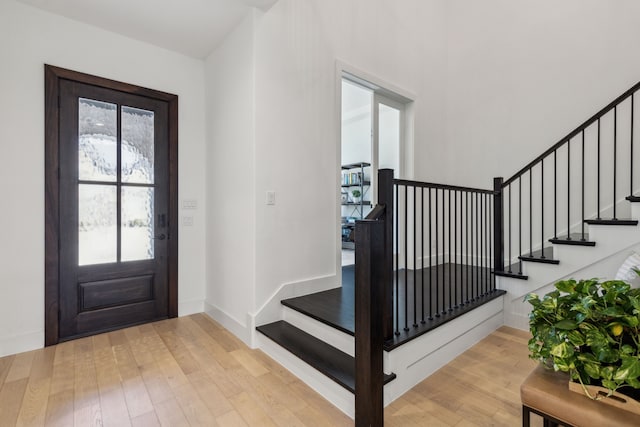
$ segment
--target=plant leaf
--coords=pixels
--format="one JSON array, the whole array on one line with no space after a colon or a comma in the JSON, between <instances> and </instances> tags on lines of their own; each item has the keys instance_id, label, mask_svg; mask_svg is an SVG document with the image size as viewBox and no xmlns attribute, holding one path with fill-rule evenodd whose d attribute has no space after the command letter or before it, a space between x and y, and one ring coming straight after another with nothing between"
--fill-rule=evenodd
<instances>
[{"instance_id":1,"label":"plant leaf","mask_svg":"<svg viewBox=\"0 0 640 427\"><path fill-rule=\"evenodd\" d=\"M559 358L566 358L573 355L574 353L573 347L566 342L563 342L553 347L551 351L550 354Z\"/></svg>"},{"instance_id":2,"label":"plant leaf","mask_svg":"<svg viewBox=\"0 0 640 427\"><path fill-rule=\"evenodd\" d=\"M570 319L562 319L554 324L554 327L558 329L565 330L573 330L577 328L578 327L578 323L574 320Z\"/></svg>"},{"instance_id":3,"label":"plant leaf","mask_svg":"<svg viewBox=\"0 0 640 427\"><path fill-rule=\"evenodd\" d=\"M572 345L579 347L585 344L586 342L585 338L582 333L577 330L573 330L567 333L567 337Z\"/></svg>"},{"instance_id":4,"label":"plant leaf","mask_svg":"<svg viewBox=\"0 0 640 427\"><path fill-rule=\"evenodd\" d=\"M619 381L624 381L630 378L637 378L640 374L640 362L637 358L630 356L623 356L622 365L619 367L614 375L613 379Z\"/></svg>"},{"instance_id":5,"label":"plant leaf","mask_svg":"<svg viewBox=\"0 0 640 427\"><path fill-rule=\"evenodd\" d=\"M607 388L613 391L614 391L617 389L617 385L614 381L608 380L602 380L602 385Z\"/></svg>"},{"instance_id":6,"label":"plant leaf","mask_svg":"<svg viewBox=\"0 0 640 427\"><path fill-rule=\"evenodd\" d=\"M576 281L572 279L573 280L570 280L560 281L555 284L556 289L563 292L570 293L574 292L576 288Z\"/></svg>"},{"instance_id":7,"label":"plant leaf","mask_svg":"<svg viewBox=\"0 0 640 427\"><path fill-rule=\"evenodd\" d=\"M589 376L590 377L594 379L599 379L600 377L600 369L599 365L591 363L585 363L583 366L585 371Z\"/></svg>"}]
</instances>

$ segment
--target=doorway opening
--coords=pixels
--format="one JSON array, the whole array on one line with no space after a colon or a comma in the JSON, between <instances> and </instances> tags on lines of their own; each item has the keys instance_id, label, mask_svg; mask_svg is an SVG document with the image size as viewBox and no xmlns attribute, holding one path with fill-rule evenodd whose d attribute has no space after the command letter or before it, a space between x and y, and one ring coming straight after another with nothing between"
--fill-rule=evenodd
<instances>
[{"instance_id":1,"label":"doorway opening","mask_svg":"<svg viewBox=\"0 0 640 427\"><path fill-rule=\"evenodd\" d=\"M376 203L377 188L377 171L382 168L394 169L395 177L404 177L405 129L405 106L410 100L405 97L349 73L343 72L341 83L341 173L340 187L341 219L340 225L341 247L341 262L343 267L355 264L354 239L355 222L366 217Z\"/></svg>"}]
</instances>

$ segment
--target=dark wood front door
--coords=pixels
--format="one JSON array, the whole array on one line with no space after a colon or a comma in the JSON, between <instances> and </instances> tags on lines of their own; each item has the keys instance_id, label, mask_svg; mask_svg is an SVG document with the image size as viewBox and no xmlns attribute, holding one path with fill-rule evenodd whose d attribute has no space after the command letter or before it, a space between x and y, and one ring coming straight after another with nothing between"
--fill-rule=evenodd
<instances>
[{"instance_id":1,"label":"dark wood front door","mask_svg":"<svg viewBox=\"0 0 640 427\"><path fill-rule=\"evenodd\" d=\"M175 104L175 97L169 95L47 66L47 155L57 147L57 155L52 163L57 163L55 200L47 194L47 208L56 203L57 219L47 215L47 242L56 239L57 248L47 246L47 319L46 334L47 344L82 336L177 315L177 282L176 175ZM55 113L49 111L49 98L53 89L56 93ZM58 324L51 328L49 322L53 320L54 305ZM50 298L55 292L50 287L57 288L56 302ZM47 158L47 176L53 166Z\"/></svg>"}]
</instances>

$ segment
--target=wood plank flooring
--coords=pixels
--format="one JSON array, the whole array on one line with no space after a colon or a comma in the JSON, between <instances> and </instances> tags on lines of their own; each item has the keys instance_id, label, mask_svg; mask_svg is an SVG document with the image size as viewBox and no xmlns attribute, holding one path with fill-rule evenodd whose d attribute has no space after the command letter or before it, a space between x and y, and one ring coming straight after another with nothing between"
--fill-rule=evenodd
<instances>
[{"instance_id":1,"label":"wood plank flooring","mask_svg":"<svg viewBox=\"0 0 640 427\"><path fill-rule=\"evenodd\" d=\"M251 350L226 330L202 313L80 339L43 349L0 358L0 426L185 426L194 425L217 426L350 426L354 423L340 411L259 350ZM390 405L385 411L386 426L520 426L519 385L535 364L527 358L527 333L507 328L501 328Z\"/></svg>"}]
</instances>

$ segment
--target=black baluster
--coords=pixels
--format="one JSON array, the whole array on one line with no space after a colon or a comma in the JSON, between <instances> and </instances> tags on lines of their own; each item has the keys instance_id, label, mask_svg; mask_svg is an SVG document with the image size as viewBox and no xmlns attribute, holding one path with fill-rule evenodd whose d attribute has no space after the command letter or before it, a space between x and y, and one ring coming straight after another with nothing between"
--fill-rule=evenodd
<instances>
[{"instance_id":1,"label":"black baluster","mask_svg":"<svg viewBox=\"0 0 640 427\"><path fill-rule=\"evenodd\" d=\"M557 221L558 223L557 214L557 152L558 151L554 150L554 239L557 239Z\"/></svg>"},{"instance_id":2,"label":"black baluster","mask_svg":"<svg viewBox=\"0 0 640 427\"><path fill-rule=\"evenodd\" d=\"M530 210L529 219L530 219L529 224L529 228L530 250L530 256L533 257L532 240L533 242L532 231L532 226L533 222L532 211L533 211L532 204L532 192L533 170L533 166L529 171L530 178L529 183L529 206Z\"/></svg>"},{"instance_id":3,"label":"black baluster","mask_svg":"<svg viewBox=\"0 0 640 427\"><path fill-rule=\"evenodd\" d=\"M480 199L480 237L479 241L480 245L480 265L479 294L480 296L484 294L485 266L485 236L484 221L483 221L485 205L485 199L484 194L480 193L477 195Z\"/></svg>"},{"instance_id":4,"label":"black baluster","mask_svg":"<svg viewBox=\"0 0 640 427\"><path fill-rule=\"evenodd\" d=\"M616 198L617 176L617 105L614 108L614 121L613 130L614 134L613 145L613 218L611 219L615 220L617 219L616 210Z\"/></svg>"},{"instance_id":5,"label":"black baluster","mask_svg":"<svg viewBox=\"0 0 640 427\"><path fill-rule=\"evenodd\" d=\"M417 266L417 253L416 249L417 227L417 214L416 210L417 206L417 201L416 194L417 188L414 184L413 189L413 254L414 258L413 263L413 309L414 317L413 326L417 328L417 282L416 278Z\"/></svg>"},{"instance_id":6,"label":"black baluster","mask_svg":"<svg viewBox=\"0 0 640 427\"><path fill-rule=\"evenodd\" d=\"M465 278L466 298L465 302L468 304L470 300L469 296L470 292L469 285L470 287L469 268L470 253L469 242L469 197L470 193L466 191L465 198L465 209L466 213L465 218L465 245L466 249Z\"/></svg>"},{"instance_id":7,"label":"black baluster","mask_svg":"<svg viewBox=\"0 0 640 427\"><path fill-rule=\"evenodd\" d=\"M508 219L508 228L509 242L508 246L509 248L508 253L509 251L508 261L509 265L508 270L509 273L512 273L511 261L512 259L512 220L511 216L512 206L512 197L511 183L509 183L508 188L509 188Z\"/></svg>"},{"instance_id":8,"label":"black baluster","mask_svg":"<svg viewBox=\"0 0 640 427\"><path fill-rule=\"evenodd\" d=\"M489 281L491 292L492 292L494 288L493 284L495 279L495 275L490 273L495 270L495 244L498 242L495 242L493 236L495 236L495 226L496 224L493 219L495 214L495 194L491 194L489 198L490 202L489 209L489 230L490 228L489 237L489 253L492 258L490 265L489 274Z\"/></svg>"},{"instance_id":9,"label":"black baluster","mask_svg":"<svg viewBox=\"0 0 640 427\"><path fill-rule=\"evenodd\" d=\"M457 190L454 190L454 294L455 308L459 307L458 299L457 286L458 285L457 280L457 271L458 267L457 262L457 250L458 246L457 241L458 236L457 234L458 202L458 194Z\"/></svg>"},{"instance_id":10,"label":"black baluster","mask_svg":"<svg viewBox=\"0 0 640 427\"><path fill-rule=\"evenodd\" d=\"M544 157L541 161L541 259L545 259L544 246L544 213L545 215L544 206Z\"/></svg>"},{"instance_id":11,"label":"black baluster","mask_svg":"<svg viewBox=\"0 0 640 427\"><path fill-rule=\"evenodd\" d=\"M470 275L471 283L471 301L475 301L475 281L474 277L475 271L475 254L474 250L475 246L474 231L474 193L470 193L471 198L470 227L470 233L471 255L471 270Z\"/></svg>"},{"instance_id":12,"label":"black baluster","mask_svg":"<svg viewBox=\"0 0 640 427\"><path fill-rule=\"evenodd\" d=\"M429 248L429 315L428 319L433 320L432 304L433 300L433 292L432 285L433 279L432 272L433 274L432 261L432 249L433 245L432 226L432 203L431 186L428 190L429 204L428 202L429 212L428 218L429 228L429 242L428 240ZM437 227L436 229L436 235L437 233Z\"/></svg>"},{"instance_id":13,"label":"black baluster","mask_svg":"<svg viewBox=\"0 0 640 427\"><path fill-rule=\"evenodd\" d=\"M582 173L581 182L581 188L582 208L581 217L582 215L581 228L581 241L585 241L585 180L585 133L583 128L581 135L581 145L582 143L581 156L582 168L581 175Z\"/></svg>"},{"instance_id":14,"label":"black baluster","mask_svg":"<svg viewBox=\"0 0 640 427\"><path fill-rule=\"evenodd\" d=\"M488 279L489 292L491 293L492 289L492 281L493 276L491 273L495 264L492 257L494 253L494 247L492 235L493 237L494 235L493 207L494 203L494 195L490 194L488 197L487 217L488 225L488 242L489 254Z\"/></svg>"},{"instance_id":15,"label":"black baluster","mask_svg":"<svg viewBox=\"0 0 640 427\"><path fill-rule=\"evenodd\" d=\"M600 118L597 121L597 219L601 219L600 210L600 154L600 147L601 143L600 138Z\"/></svg>"},{"instance_id":16,"label":"black baluster","mask_svg":"<svg viewBox=\"0 0 640 427\"><path fill-rule=\"evenodd\" d=\"M475 284L475 290L473 296L474 301L478 297L479 293L478 291L478 287L480 283L480 269L479 271L480 262L479 258L480 254L480 248L479 244L480 237L478 233L480 222L479 224L478 211L478 193L474 193L476 197L476 236L475 240L476 252L476 256L474 259L476 264L475 267L476 278L473 283Z\"/></svg>"},{"instance_id":17,"label":"black baluster","mask_svg":"<svg viewBox=\"0 0 640 427\"><path fill-rule=\"evenodd\" d=\"M448 294L449 298L448 303L448 311L452 311L452 286L451 281L452 277L451 264L451 213L451 188L448 191L448 222L447 226L448 232L448 249L447 247L448 253Z\"/></svg>"},{"instance_id":18,"label":"black baluster","mask_svg":"<svg viewBox=\"0 0 640 427\"><path fill-rule=\"evenodd\" d=\"M445 290L446 283L445 276L445 267L446 260L445 256L446 234L446 219L445 208L446 204L445 189L442 189L442 269L442 309L441 313L446 315L445 302L446 297Z\"/></svg>"},{"instance_id":19,"label":"black baluster","mask_svg":"<svg viewBox=\"0 0 640 427\"><path fill-rule=\"evenodd\" d=\"M421 187L421 324L425 324L425 293L424 278L425 274L424 261L425 254L424 247L424 239L425 235L424 220L424 187Z\"/></svg>"},{"instance_id":20,"label":"black baluster","mask_svg":"<svg viewBox=\"0 0 640 427\"><path fill-rule=\"evenodd\" d=\"M519 187L519 204L518 211L519 218L518 216L519 226L519 259L518 263L519 267L518 275L522 275L522 262L521 258L522 252L522 193L522 176L518 177Z\"/></svg>"},{"instance_id":21,"label":"black baluster","mask_svg":"<svg viewBox=\"0 0 640 427\"><path fill-rule=\"evenodd\" d=\"M395 185L395 219L396 217L395 226L395 245L396 249L395 262L395 326L395 335L400 335L399 328L399 301L400 299L399 290L399 246L399 194L400 190L399 185Z\"/></svg>"},{"instance_id":22,"label":"black baluster","mask_svg":"<svg viewBox=\"0 0 640 427\"><path fill-rule=\"evenodd\" d=\"M491 259L490 256L492 252L490 250L490 236L493 236L488 232L490 231L489 210L489 203L491 202L489 194L485 194L485 294L488 294L490 275L490 263Z\"/></svg>"},{"instance_id":23,"label":"black baluster","mask_svg":"<svg viewBox=\"0 0 640 427\"><path fill-rule=\"evenodd\" d=\"M405 185L404 200L404 238L405 236L404 243L404 315L405 313L404 320L404 330L405 332L409 330L408 325L408 258L408 185Z\"/></svg>"},{"instance_id":24,"label":"black baluster","mask_svg":"<svg viewBox=\"0 0 640 427\"><path fill-rule=\"evenodd\" d=\"M633 159L634 149L633 151L634 133L634 97L635 93L632 93L631 98L631 111L630 134L630 191L628 195L633 196L634 192L633 185L633 167L634 163Z\"/></svg>"},{"instance_id":25,"label":"black baluster","mask_svg":"<svg viewBox=\"0 0 640 427\"><path fill-rule=\"evenodd\" d=\"M438 265L439 258L438 253L439 249L438 240L439 231L438 224L438 214L439 216L438 201L439 198L438 193L438 189L435 189L435 229L436 233L435 238L435 258L436 256L435 269L436 280L435 287L435 316L440 318L439 309L439 263Z\"/></svg>"},{"instance_id":26,"label":"black baluster","mask_svg":"<svg viewBox=\"0 0 640 427\"><path fill-rule=\"evenodd\" d=\"M567 240L572 240L571 235L570 212L570 140L567 140L567 225Z\"/></svg>"}]
</instances>

